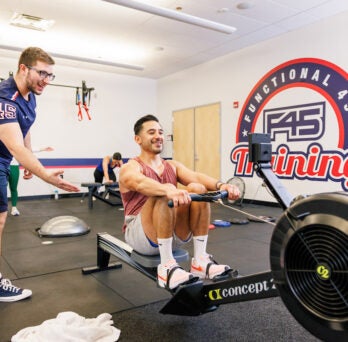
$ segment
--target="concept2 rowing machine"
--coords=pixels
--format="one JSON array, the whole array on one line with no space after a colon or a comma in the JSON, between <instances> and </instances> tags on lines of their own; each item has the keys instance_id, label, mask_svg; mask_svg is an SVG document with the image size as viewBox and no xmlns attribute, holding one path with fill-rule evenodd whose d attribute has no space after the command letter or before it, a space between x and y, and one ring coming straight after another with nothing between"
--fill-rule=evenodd
<instances>
[{"instance_id":1,"label":"concept2 rowing machine","mask_svg":"<svg viewBox=\"0 0 348 342\"><path fill-rule=\"evenodd\" d=\"M327 341L348 341L348 193L338 192L292 197L273 172L270 164L272 152L269 134L250 134L249 139L249 160L253 163L255 172L262 178L279 203L284 212L274 225L270 246L271 271L216 282L200 281L178 287L166 305L161 309L161 313L190 316L203 314L217 309L219 305L262 298L274 297L280 295L286 307L300 324L319 339ZM98 235L98 263L97 270L108 269L108 261L110 254L115 255L151 278L156 279L155 271L160 259L148 261L149 257L140 255L132 250L127 244L105 233ZM213 201L220 202L222 196L215 193ZM210 201L210 197L206 195L198 198ZM128 261L121 255L128 255ZM184 259L189 257L184 251ZM91 269L85 269L87 274Z\"/></svg>"},{"instance_id":2,"label":"concept2 rowing machine","mask_svg":"<svg viewBox=\"0 0 348 342\"><path fill-rule=\"evenodd\" d=\"M178 289L172 298L160 312L164 313L185 314L198 314L210 311L214 305L226 304L238 301L269 297L279 294L288 310L301 325L318 338L325 341L348 341L348 194L344 192L336 192L292 197L273 172L270 164L272 156L271 140L269 134L249 134L249 160L253 163L255 172L262 178L284 211L276 223L272 234L270 246L270 259L271 271L210 284L191 284Z\"/></svg>"},{"instance_id":3,"label":"concept2 rowing machine","mask_svg":"<svg viewBox=\"0 0 348 342\"><path fill-rule=\"evenodd\" d=\"M156 281L157 277L157 267L160 262L160 255L144 255L137 252L133 248L123 241L105 232L97 234L97 266L87 267L82 269L83 274L89 274L95 272L102 271L114 268L119 268L123 265L119 263L109 264L110 256L113 255L124 261L150 278ZM214 202L224 197L227 197L227 191L219 191L199 195L197 194L190 194L191 199L195 201ZM189 252L183 249L178 249L173 251L173 255L177 262L181 262L189 260ZM173 203L169 201L168 204L172 208Z\"/></svg>"},{"instance_id":4,"label":"concept2 rowing machine","mask_svg":"<svg viewBox=\"0 0 348 342\"><path fill-rule=\"evenodd\" d=\"M249 134L249 161L253 163L255 172L262 178L281 206L285 210L276 223L271 239L270 248L270 261L272 276L276 287L285 305L298 322L314 335L320 339L327 341L348 341L348 194L344 192L337 192L318 194L307 196L300 195L293 199L271 170L271 163L272 154L270 134Z\"/></svg>"}]
</instances>

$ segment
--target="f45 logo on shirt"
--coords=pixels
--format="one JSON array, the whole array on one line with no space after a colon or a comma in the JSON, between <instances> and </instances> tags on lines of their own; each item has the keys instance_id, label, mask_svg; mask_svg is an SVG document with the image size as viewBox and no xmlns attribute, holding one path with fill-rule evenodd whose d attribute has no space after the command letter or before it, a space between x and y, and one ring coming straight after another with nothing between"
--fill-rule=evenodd
<instances>
[{"instance_id":1,"label":"f45 logo on shirt","mask_svg":"<svg viewBox=\"0 0 348 342\"><path fill-rule=\"evenodd\" d=\"M0 103L0 118L1 120L8 119L15 119L16 117L16 107L8 103Z\"/></svg>"}]
</instances>

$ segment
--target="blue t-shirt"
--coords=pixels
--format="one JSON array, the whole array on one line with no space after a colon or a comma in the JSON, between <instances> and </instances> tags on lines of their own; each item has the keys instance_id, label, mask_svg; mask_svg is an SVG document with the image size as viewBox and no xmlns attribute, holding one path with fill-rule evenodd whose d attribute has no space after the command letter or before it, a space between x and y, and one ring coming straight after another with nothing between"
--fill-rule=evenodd
<instances>
[{"instance_id":1,"label":"blue t-shirt","mask_svg":"<svg viewBox=\"0 0 348 342\"><path fill-rule=\"evenodd\" d=\"M23 98L18 89L13 77L11 77L6 80L0 82L0 125L13 122L18 122L24 138L35 120L36 116L36 99L34 94L30 92L28 101ZM0 162L8 167L12 159L12 155L11 154L3 143L0 136Z\"/></svg>"},{"instance_id":2,"label":"blue t-shirt","mask_svg":"<svg viewBox=\"0 0 348 342\"><path fill-rule=\"evenodd\" d=\"M109 174L113 172L113 170L116 166L116 165L113 167L111 167L112 158L110 158L110 160L108 164L108 172ZM101 160L97 166L96 168L102 173L104 172L103 169L103 160Z\"/></svg>"}]
</instances>

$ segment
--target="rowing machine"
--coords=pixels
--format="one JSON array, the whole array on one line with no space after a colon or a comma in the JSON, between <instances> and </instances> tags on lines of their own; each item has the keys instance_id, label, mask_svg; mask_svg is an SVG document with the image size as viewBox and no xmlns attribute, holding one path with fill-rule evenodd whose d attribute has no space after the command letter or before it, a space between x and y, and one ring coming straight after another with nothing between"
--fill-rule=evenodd
<instances>
[{"instance_id":1,"label":"rowing machine","mask_svg":"<svg viewBox=\"0 0 348 342\"><path fill-rule=\"evenodd\" d=\"M255 172L262 178L281 206L284 212L276 223L267 222L275 226L270 243L270 257L271 271L216 282L208 281L200 281L178 287L169 301L159 312L166 314L193 316L213 311L223 304L272 297L280 295L286 307L299 323L316 337L326 341L348 341L348 193L339 192L292 197L272 171L270 163L272 154L269 134L250 134L249 139L249 159L253 163ZM102 239L98 238L98 258L105 259L105 253L116 255L134 267L138 267L141 272L147 267L141 266L144 256L133 265L132 250L125 253L131 258L127 260L121 257L122 251L127 249L127 245L118 250L120 240L114 241L116 246L102 240L111 241L107 235ZM196 199L221 203L221 194L214 193L212 201L208 194L203 196L196 195ZM104 259L102 268L106 269L107 263Z\"/></svg>"},{"instance_id":2,"label":"rowing machine","mask_svg":"<svg viewBox=\"0 0 348 342\"><path fill-rule=\"evenodd\" d=\"M180 287L161 311L163 313L187 315L196 315L211 311L214 305L226 304L234 302L275 296L279 293L285 306L300 324L315 336L326 341L348 341L348 193L338 192L292 197L273 173L270 164L272 154L269 134L250 134L249 139L249 159L254 165L254 170L262 178L285 212L276 223L268 223L275 225L270 244L270 256L271 272L267 272L210 284L192 284ZM222 204L221 198L217 201Z\"/></svg>"},{"instance_id":3,"label":"rowing machine","mask_svg":"<svg viewBox=\"0 0 348 342\"><path fill-rule=\"evenodd\" d=\"M271 270L275 285L286 307L299 323L314 335L319 338L326 341L348 341L348 194L343 192L326 193L309 196L297 196L294 200L273 173L270 164L272 156L270 134L249 134L249 160L253 163L255 172L262 178L281 206L285 211L275 224L271 239L270 248L270 258Z\"/></svg>"},{"instance_id":4,"label":"rowing machine","mask_svg":"<svg viewBox=\"0 0 348 342\"><path fill-rule=\"evenodd\" d=\"M195 316L216 310L219 305L240 301L259 299L270 297L278 296L278 292L273 283L271 272L266 272L244 277L237 278L236 270L230 275L219 281L198 281L194 283L181 286L171 292L173 295L172 299L160 310L161 314L169 314L189 316ZM130 246L126 243L107 233L99 233L97 236L97 265L92 267L87 267L82 269L82 274L87 274L122 267L121 262L109 263L110 255L115 256L156 282L157 266L160 262L160 255L149 256L138 253ZM202 194L190 194L192 201L217 202L228 195L227 191L218 191ZM178 263L189 260L189 254L185 249L174 250L173 254ZM173 202L169 200L168 205L173 208Z\"/></svg>"},{"instance_id":5,"label":"rowing machine","mask_svg":"<svg viewBox=\"0 0 348 342\"><path fill-rule=\"evenodd\" d=\"M105 232L105 233L97 233L97 266L87 267L82 269L82 274L89 274L95 272L107 270L122 267L122 264L118 263L113 263L109 264L110 256L112 255L117 257L147 276L156 281L157 267L160 262L160 255L144 255L137 252L128 244ZM223 197L227 197L227 191L219 191L217 192L211 192L199 195L197 194L190 194L191 199L195 201L214 202ZM189 252L183 249L177 249L173 251L173 255L177 262L189 261ZM173 208L173 202L169 201L168 205Z\"/></svg>"}]
</instances>

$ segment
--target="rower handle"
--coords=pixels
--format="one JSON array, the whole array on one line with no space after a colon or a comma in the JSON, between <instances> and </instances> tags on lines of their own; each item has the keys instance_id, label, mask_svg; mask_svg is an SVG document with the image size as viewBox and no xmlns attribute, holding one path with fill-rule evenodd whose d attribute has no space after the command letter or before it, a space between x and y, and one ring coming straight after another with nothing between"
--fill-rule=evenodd
<instances>
[{"instance_id":1,"label":"rower handle","mask_svg":"<svg viewBox=\"0 0 348 342\"><path fill-rule=\"evenodd\" d=\"M227 198L228 196L228 192L224 190L221 191L209 192L201 194L191 193L190 196L192 201L203 202L213 202L219 200L217 199ZM168 201L168 206L171 208L175 207L174 206L173 201L171 200Z\"/></svg>"}]
</instances>

